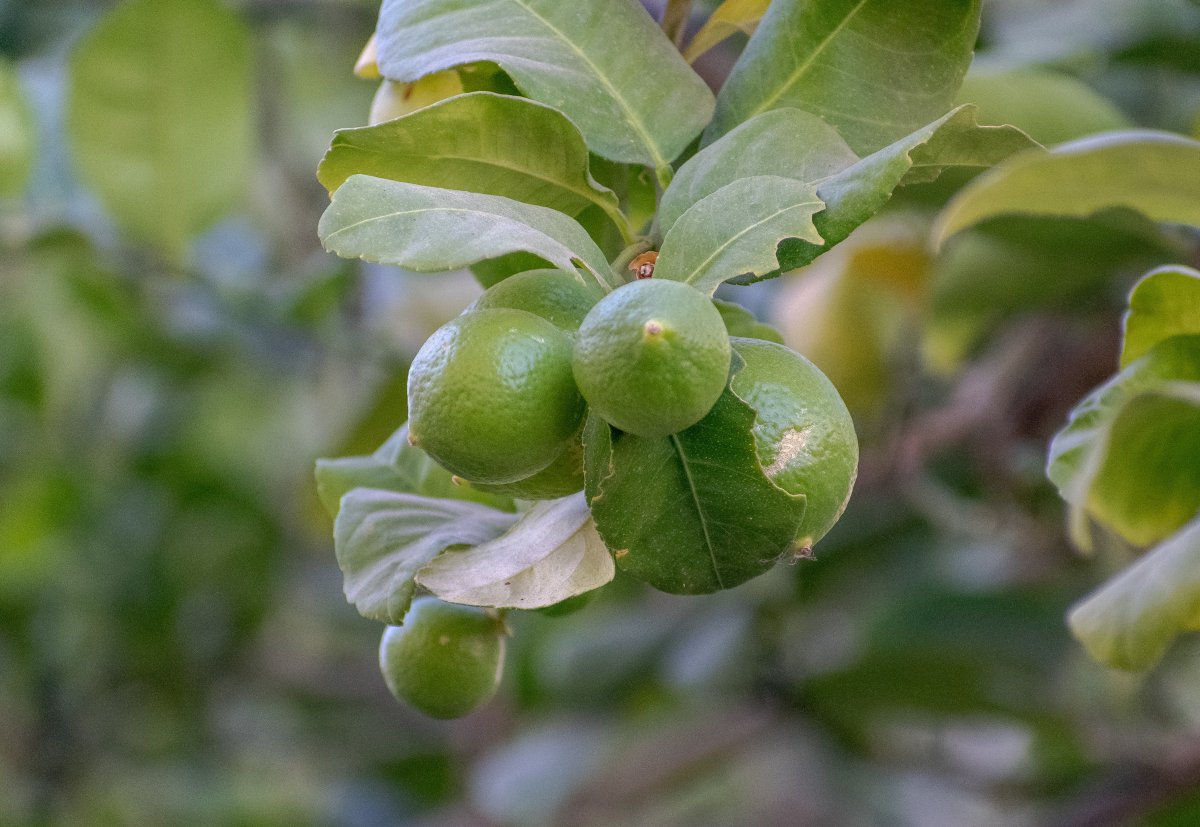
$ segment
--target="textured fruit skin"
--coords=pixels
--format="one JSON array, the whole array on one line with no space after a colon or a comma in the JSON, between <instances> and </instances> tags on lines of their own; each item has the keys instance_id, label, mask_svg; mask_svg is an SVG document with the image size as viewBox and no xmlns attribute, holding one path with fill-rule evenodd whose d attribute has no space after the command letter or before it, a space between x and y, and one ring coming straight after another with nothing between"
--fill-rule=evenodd
<instances>
[{"instance_id":1,"label":"textured fruit skin","mask_svg":"<svg viewBox=\"0 0 1200 827\"><path fill-rule=\"evenodd\" d=\"M807 505L796 541L799 546L808 548L823 537L840 517L848 501L857 474L858 444L851 416L835 387L813 363L786 346L760 340L734 337L731 343L746 365L734 375L730 389L757 411L753 432L760 461L770 479L789 493L806 495Z\"/></svg>"},{"instance_id":2,"label":"textured fruit skin","mask_svg":"<svg viewBox=\"0 0 1200 827\"><path fill-rule=\"evenodd\" d=\"M546 468L559 456L579 428L585 408L572 376L570 339L559 328L532 313L513 309L486 309L456 317L438 330L425 342L413 361L408 378L409 438L448 470L466 479L489 484L509 483L526 478Z\"/></svg>"},{"instance_id":3,"label":"textured fruit skin","mask_svg":"<svg viewBox=\"0 0 1200 827\"><path fill-rule=\"evenodd\" d=\"M498 687L503 669L506 641L503 623L480 609L446 603L432 597L422 597L413 602L401 626L388 626L380 643L380 668L389 691L399 700L434 718L446 719L460 717L473 711L491 698Z\"/></svg>"},{"instance_id":4,"label":"textured fruit skin","mask_svg":"<svg viewBox=\"0 0 1200 827\"><path fill-rule=\"evenodd\" d=\"M511 483L493 485L471 482L471 486L481 491L528 500L544 500L561 498L582 490L584 486L583 457L584 451L580 431L575 438L567 442L565 449L548 467L527 478Z\"/></svg>"},{"instance_id":5,"label":"textured fruit skin","mask_svg":"<svg viewBox=\"0 0 1200 827\"><path fill-rule=\"evenodd\" d=\"M507 308L525 310L546 319L561 329L569 331L577 330L590 309L596 304L597 298L575 275L556 269L539 269L516 274L499 282L484 292L465 312L494 308Z\"/></svg>"},{"instance_id":6,"label":"textured fruit skin","mask_svg":"<svg viewBox=\"0 0 1200 827\"><path fill-rule=\"evenodd\" d=\"M725 388L731 359L729 338L720 313L704 294L681 282L647 279L623 285L598 302L581 324L576 339L573 366L575 379L586 401L603 419L623 431L642 437L659 437L680 431L696 423L710 410Z\"/></svg>"}]
</instances>

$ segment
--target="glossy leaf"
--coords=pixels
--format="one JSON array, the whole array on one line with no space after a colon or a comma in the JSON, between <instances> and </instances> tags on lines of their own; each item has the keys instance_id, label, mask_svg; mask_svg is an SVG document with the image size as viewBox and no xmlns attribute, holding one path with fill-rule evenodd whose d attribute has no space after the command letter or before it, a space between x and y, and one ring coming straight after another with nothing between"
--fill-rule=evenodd
<instances>
[{"instance_id":1,"label":"glossy leaf","mask_svg":"<svg viewBox=\"0 0 1200 827\"><path fill-rule=\"evenodd\" d=\"M393 625L400 624L412 600L415 589L413 578L418 570L448 547L456 545L478 545L499 536L517 519L515 515L475 503L355 487L343 497L334 528L335 553L344 577L344 590L347 598L365 617Z\"/></svg>"},{"instance_id":2,"label":"glossy leaf","mask_svg":"<svg viewBox=\"0 0 1200 827\"><path fill-rule=\"evenodd\" d=\"M971 59L979 22L979 0L947 0L933 4L924 0L774 0L722 89L713 121L704 135L708 143L755 115L781 107L795 107L823 117L859 155L876 151L948 111Z\"/></svg>"},{"instance_id":3,"label":"glossy leaf","mask_svg":"<svg viewBox=\"0 0 1200 827\"><path fill-rule=\"evenodd\" d=\"M819 246L822 239L813 223L813 216L825 207L813 185L777 176L754 176L740 179L703 198L684 213L665 236L655 270L655 277L687 283L710 295L724 281L744 275L759 276L779 271L776 249L785 240L798 238Z\"/></svg>"},{"instance_id":4,"label":"glossy leaf","mask_svg":"<svg viewBox=\"0 0 1200 827\"><path fill-rule=\"evenodd\" d=\"M728 38L739 32L748 36L753 34L770 3L770 0L725 0L712 13L701 28L694 36L682 54L689 63L693 63L701 56Z\"/></svg>"},{"instance_id":5,"label":"glossy leaf","mask_svg":"<svg viewBox=\"0 0 1200 827\"><path fill-rule=\"evenodd\" d=\"M378 27L379 63L383 75L396 81L411 81L428 73L480 61L492 61L505 70L524 94L560 110L576 124L595 153L617 161L646 164L663 170L701 130L712 114L713 98L706 85L690 68L636 0L575 0L484 0L466 6L453 0L384 0Z\"/></svg>"},{"instance_id":6,"label":"glossy leaf","mask_svg":"<svg viewBox=\"0 0 1200 827\"><path fill-rule=\"evenodd\" d=\"M576 222L556 210L515 201L505 197L423 186L354 174L338 189L319 223L318 232L327 250L344 257L396 265L420 272L452 270L515 252L531 253L571 273L578 262L591 276L581 280L590 286L611 287L617 283L601 251Z\"/></svg>"},{"instance_id":7,"label":"glossy leaf","mask_svg":"<svg viewBox=\"0 0 1200 827\"><path fill-rule=\"evenodd\" d=\"M369 127L339 130L318 169L318 180L332 193L354 173L416 184L502 196L575 215L589 205L598 206L628 237L633 233L618 208L616 194L596 182L590 174L587 148L576 126L555 109L527 99L481 92L455 96L402 117Z\"/></svg>"},{"instance_id":8,"label":"glossy leaf","mask_svg":"<svg viewBox=\"0 0 1200 827\"><path fill-rule=\"evenodd\" d=\"M789 269L807 263L824 250L843 239L886 204L897 187L933 181L949 168L987 168L1021 151L1037 148L1037 144L1018 129L1006 126L992 127L978 125L974 106L962 106L887 147L870 155L820 184L817 192L829 207L815 221L826 242L826 248L813 250L795 242L780 252L780 259Z\"/></svg>"},{"instance_id":9,"label":"glossy leaf","mask_svg":"<svg viewBox=\"0 0 1200 827\"><path fill-rule=\"evenodd\" d=\"M1129 300L1129 309L1124 318L1124 334L1121 358L1122 368L1144 355L1161 341L1176 335L1200 334L1200 272L1184 266L1158 268L1144 276L1132 289Z\"/></svg>"},{"instance_id":10,"label":"glossy leaf","mask_svg":"<svg viewBox=\"0 0 1200 827\"><path fill-rule=\"evenodd\" d=\"M974 107L963 106L861 160L821 119L794 109L782 109L758 115L709 146L684 164L663 197L661 226L672 229L676 218L698 201L735 179L755 175L782 176L813 184L826 207L812 218L823 244L800 239L785 240L777 252L780 269L786 271L809 263L875 214L890 200L895 190L903 185L933 181L948 168L985 168L1037 144L1013 127L981 127L976 123Z\"/></svg>"},{"instance_id":11,"label":"glossy leaf","mask_svg":"<svg viewBox=\"0 0 1200 827\"><path fill-rule=\"evenodd\" d=\"M741 178L768 175L790 178L803 182L820 181L853 165L860 159L830 125L817 116L794 108L782 108L755 116L699 152L682 165L663 195L659 213L660 227L665 234L685 211L702 199Z\"/></svg>"},{"instance_id":12,"label":"glossy leaf","mask_svg":"<svg viewBox=\"0 0 1200 827\"><path fill-rule=\"evenodd\" d=\"M1196 519L1077 604L1070 612L1069 623L1072 631L1095 660L1120 669L1143 670L1152 667L1180 634L1200 630L1200 519Z\"/></svg>"},{"instance_id":13,"label":"glossy leaf","mask_svg":"<svg viewBox=\"0 0 1200 827\"><path fill-rule=\"evenodd\" d=\"M1169 133L1146 131L1126 131L1086 138L1056 147L1048 153L1034 152L1020 155L971 182L946 206L934 230L934 242L940 244L957 232L996 216L1012 213L1061 216L1086 217L1106 209L1125 208L1137 210L1153 220L1200 226L1200 202L1194 196L1200 184L1200 142Z\"/></svg>"},{"instance_id":14,"label":"glossy leaf","mask_svg":"<svg viewBox=\"0 0 1200 827\"><path fill-rule=\"evenodd\" d=\"M32 171L36 138L33 114L21 90L18 76L14 68L6 61L0 59L0 196L16 196L23 190Z\"/></svg>"},{"instance_id":15,"label":"glossy leaf","mask_svg":"<svg viewBox=\"0 0 1200 827\"><path fill-rule=\"evenodd\" d=\"M752 434L755 412L728 389L705 418L693 427L662 439L643 438L617 432L594 416L590 418L584 434L586 490L596 526L621 569L663 591L684 594L708 593L733 587L765 572L790 551L804 511L804 498L791 496L767 480L759 463Z\"/></svg>"},{"instance_id":16,"label":"glossy leaf","mask_svg":"<svg viewBox=\"0 0 1200 827\"><path fill-rule=\"evenodd\" d=\"M117 7L83 38L71 59L68 123L78 174L130 234L154 244L179 261L191 239L235 205L244 192L252 154L253 119L249 32L239 18L215 0L132 0Z\"/></svg>"},{"instance_id":17,"label":"glossy leaf","mask_svg":"<svg viewBox=\"0 0 1200 827\"><path fill-rule=\"evenodd\" d=\"M612 558L596 531L583 493L560 499L538 502L501 536L465 550L448 552L431 561L417 573L417 582L441 598L451 602L485 607L531 609L549 606L604 585L612 579L615 572Z\"/></svg>"},{"instance_id":18,"label":"glossy leaf","mask_svg":"<svg viewBox=\"0 0 1200 827\"><path fill-rule=\"evenodd\" d=\"M1087 396L1075 408L1066 427L1056 435L1050 446L1047 473L1069 505L1072 538L1082 549L1090 547L1085 518L1089 514L1136 545L1150 545L1175 531L1200 508L1200 414L1199 402L1190 401L1200 377L1200 336L1177 336L1162 342Z\"/></svg>"}]
</instances>

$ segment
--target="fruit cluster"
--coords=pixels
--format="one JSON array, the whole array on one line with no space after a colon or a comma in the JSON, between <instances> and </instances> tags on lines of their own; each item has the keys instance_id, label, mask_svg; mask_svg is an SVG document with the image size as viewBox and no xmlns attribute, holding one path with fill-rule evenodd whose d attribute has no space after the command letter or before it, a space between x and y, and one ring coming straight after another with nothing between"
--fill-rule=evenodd
<instances>
[{"instance_id":1,"label":"fruit cluster","mask_svg":"<svg viewBox=\"0 0 1200 827\"><path fill-rule=\"evenodd\" d=\"M421 348L410 367L408 440L455 476L461 485L522 500L556 500L586 489L597 531L625 571L665 591L696 593L731 587L763 572L782 556L804 553L831 528L845 507L857 470L857 443L850 415L833 385L810 361L776 341L736 335L716 302L686 283L642 277L599 297L574 274L561 270L534 270L514 275L494 285L460 315L437 330ZM390 627L381 646L381 665L393 694L437 718L464 714L494 693L503 654L503 623L484 611L423 598L415 602L402 627ZM618 471L622 456L635 455L638 471L669 474L665 457L670 450L698 502L701 497L690 466L709 464L721 498L746 514L710 526L701 509L698 530L678 537L632 519L634 539L628 540L630 520L610 518L623 500ZM745 544L757 552L732 564L718 560L717 546L738 548L741 533L756 535ZM764 490L784 503L781 511L754 510ZM743 422L746 442L727 439L730 421ZM742 460L726 469L721 464L726 454ZM642 543L642 533L659 535Z\"/></svg>"}]
</instances>

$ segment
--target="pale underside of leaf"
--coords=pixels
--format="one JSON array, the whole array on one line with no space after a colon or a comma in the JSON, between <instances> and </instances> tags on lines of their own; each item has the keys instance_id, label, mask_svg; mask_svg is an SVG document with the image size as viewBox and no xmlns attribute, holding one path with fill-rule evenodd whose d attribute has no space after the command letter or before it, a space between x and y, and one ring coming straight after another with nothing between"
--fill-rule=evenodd
<instances>
[{"instance_id":1,"label":"pale underside of leaf","mask_svg":"<svg viewBox=\"0 0 1200 827\"><path fill-rule=\"evenodd\" d=\"M334 529L336 555L344 577L344 590L347 598L366 617L395 625L400 623L411 602L415 588L413 578L418 570L448 547L456 545L477 545L497 537L513 523L517 516L474 503L409 494L358 488L343 496Z\"/></svg>"},{"instance_id":2,"label":"pale underside of leaf","mask_svg":"<svg viewBox=\"0 0 1200 827\"><path fill-rule=\"evenodd\" d=\"M1071 630L1095 659L1113 667L1130 670L1147 669L1155 664L1179 634L1200 630L1200 519L1196 519L1169 538L1074 607L1068 616Z\"/></svg>"},{"instance_id":3,"label":"pale underside of leaf","mask_svg":"<svg viewBox=\"0 0 1200 827\"><path fill-rule=\"evenodd\" d=\"M424 566L417 574L417 582L444 600L463 604L500 608L533 609L552 605L610 582L615 572L612 558L596 531L583 492L563 499L536 503L504 535L465 550L447 552Z\"/></svg>"},{"instance_id":4,"label":"pale underside of leaf","mask_svg":"<svg viewBox=\"0 0 1200 827\"><path fill-rule=\"evenodd\" d=\"M559 0L484 0L467 6L447 0L384 0L379 27L379 65L385 77L405 81L436 71L483 60L499 64L526 95L563 111L580 129L594 151L615 161L647 164L661 170L697 135L712 114L712 95L657 27L642 6L632 0L563 3Z\"/></svg>"},{"instance_id":5,"label":"pale underside of leaf","mask_svg":"<svg viewBox=\"0 0 1200 827\"><path fill-rule=\"evenodd\" d=\"M1060 145L1048 153L1034 152L1022 154L977 178L955 196L939 217L932 237L938 246L955 233L993 217L1013 213L1084 218L1106 209L1127 208L1141 212L1151 220L1200 226L1200 202L1194 194L1200 190L1200 142L1169 133L1139 130L1108 133Z\"/></svg>"},{"instance_id":6,"label":"pale underside of leaf","mask_svg":"<svg viewBox=\"0 0 1200 827\"><path fill-rule=\"evenodd\" d=\"M422 273L456 269L515 252L529 252L568 272L575 272L577 263L589 273L592 279L579 278L590 288L611 289L619 283L601 251L577 222L557 211L498 196L428 187L355 174L339 187L319 223L318 232L327 250L344 257L355 257L374 262L396 265Z\"/></svg>"}]
</instances>

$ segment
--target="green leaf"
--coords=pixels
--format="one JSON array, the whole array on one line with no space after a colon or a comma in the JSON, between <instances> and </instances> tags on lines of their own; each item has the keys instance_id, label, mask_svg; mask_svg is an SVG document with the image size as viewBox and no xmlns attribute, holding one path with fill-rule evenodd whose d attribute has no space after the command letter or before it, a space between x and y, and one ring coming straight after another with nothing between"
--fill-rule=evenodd
<instances>
[{"instance_id":1,"label":"green leaf","mask_svg":"<svg viewBox=\"0 0 1200 827\"><path fill-rule=\"evenodd\" d=\"M826 241L826 247L817 249L808 248L800 242L792 242L780 251L780 261L786 270L807 264L826 249L842 240L885 205L898 187L933 181L949 168L983 168L991 166L1021 151L1037 148L1037 144L1019 130L1008 126L978 126L974 106L962 106L822 182L817 193L827 204L827 210L816 218L817 228Z\"/></svg>"},{"instance_id":2,"label":"green leaf","mask_svg":"<svg viewBox=\"0 0 1200 827\"><path fill-rule=\"evenodd\" d=\"M823 117L859 155L879 150L947 111L971 61L979 20L979 0L946 0L934 4L925 0L774 0L722 89L713 120L704 136L708 143L755 115L781 107L796 107Z\"/></svg>"},{"instance_id":3,"label":"green leaf","mask_svg":"<svg viewBox=\"0 0 1200 827\"><path fill-rule=\"evenodd\" d=\"M764 175L783 176L814 185L826 208L812 218L823 244L799 239L786 240L777 252L779 267L784 271L803 266L840 241L877 212L889 201L897 187L934 180L949 167L978 168L990 166L1017 152L1038 146L1023 133L1013 127L979 127L972 106L963 106L861 160L821 119L794 109L781 109L755 116L697 154L683 165L663 197L661 224L669 232L678 217L697 202L738 178Z\"/></svg>"},{"instance_id":4,"label":"green leaf","mask_svg":"<svg viewBox=\"0 0 1200 827\"><path fill-rule=\"evenodd\" d=\"M1196 519L1073 607L1069 615L1069 626L1092 657L1107 665L1126 670L1144 670L1154 665L1179 634L1200 630L1200 519Z\"/></svg>"},{"instance_id":5,"label":"green leaf","mask_svg":"<svg viewBox=\"0 0 1200 827\"><path fill-rule=\"evenodd\" d=\"M958 104L972 103L978 106L980 124L1008 124L1018 127L1040 143L1048 145L1076 139L1095 133L1130 128L1131 122L1113 103L1076 78L1061 72L1029 67L997 70L972 68L966 76L956 98Z\"/></svg>"},{"instance_id":6,"label":"green leaf","mask_svg":"<svg viewBox=\"0 0 1200 827\"><path fill-rule=\"evenodd\" d=\"M1145 354L1161 341L1176 335L1200 334L1200 271L1179 265L1154 270L1144 276L1132 289L1129 300L1129 309L1124 318L1124 334L1120 366L1125 367Z\"/></svg>"},{"instance_id":7,"label":"green leaf","mask_svg":"<svg viewBox=\"0 0 1200 827\"><path fill-rule=\"evenodd\" d=\"M374 262L397 265L419 272L450 270L516 252L531 253L570 273L578 262L592 277L580 281L599 289L609 289L619 284L602 253L578 224L556 210L515 201L505 197L422 186L355 174L339 187L319 223L318 232L327 250L344 257L356 257Z\"/></svg>"},{"instance_id":8,"label":"green leaf","mask_svg":"<svg viewBox=\"0 0 1200 827\"><path fill-rule=\"evenodd\" d=\"M245 191L253 152L253 122L249 32L239 18L214 0L131 0L115 8L80 43L70 61L68 124L78 174L108 208L118 224L135 237L154 244L180 262L191 239L236 204Z\"/></svg>"},{"instance_id":9,"label":"green leaf","mask_svg":"<svg viewBox=\"0 0 1200 827\"><path fill-rule=\"evenodd\" d=\"M505 510L512 510L512 500L478 491L470 486L455 484L453 475L434 461L423 451L408 443L408 427L407 422L371 455L316 460L316 477L318 495L330 516L336 517L342 496L356 488L370 488L437 498L470 500Z\"/></svg>"},{"instance_id":10,"label":"green leaf","mask_svg":"<svg viewBox=\"0 0 1200 827\"><path fill-rule=\"evenodd\" d=\"M660 228L666 234L684 212L703 198L741 178L768 175L790 178L803 182L821 181L853 165L859 159L832 127L815 115L792 108L783 108L760 114L750 119L699 152L682 165L663 195L659 213Z\"/></svg>"},{"instance_id":11,"label":"green leaf","mask_svg":"<svg viewBox=\"0 0 1200 827\"><path fill-rule=\"evenodd\" d=\"M705 418L687 430L663 438L649 439L616 432L593 415L584 430L586 491L597 528L621 569L663 591L682 594L707 593L733 587L765 572L791 550L805 507L804 496L792 497L767 479L759 463L751 430L756 413L728 389Z\"/></svg>"},{"instance_id":12,"label":"green leaf","mask_svg":"<svg viewBox=\"0 0 1200 827\"><path fill-rule=\"evenodd\" d=\"M590 174L587 148L576 126L557 110L527 99L480 92L450 98L399 118L370 127L338 130L317 171L318 179L332 193L354 173L417 184L503 196L575 215L590 204L599 207L630 240L633 234L619 208L615 194L595 181Z\"/></svg>"},{"instance_id":13,"label":"green leaf","mask_svg":"<svg viewBox=\"0 0 1200 827\"><path fill-rule=\"evenodd\" d=\"M783 336L775 327L760 321L750 310L736 303L713 298L713 303L721 315L730 336L752 338L784 344Z\"/></svg>"},{"instance_id":14,"label":"green leaf","mask_svg":"<svg viewBox=\"0 0 1200 827\"><path fill-rule=\"evenodd\" d=\"M1200 142L1167 133L1148 131L1129 131L1110 133L1064 144L1048 152L1026 152L981 176L963 189L947 206L934 229L934 243L939 245L958 231L996 216L1010 213L1087 217L1103 210L1123 207L1141 212L1152 220L1200 226L1200 201L1194 196L1200 186Z\"/></svg>"},{"instance_id":15,"label":"green leaf","mask_svg":"<svg viewBox=\"0 0 1200 827\"><path fill-rule=\"evenodd\" d=\"M33 114L21 90L18 76L14 67L4 60L0 60L0 196L16 196L22 192L32 171L36 138Z\"/></svg>"},{"instance_id":16,"label":"green leaf","mask_svg":"<svg viewBox=\"0 0 1200 827\"><path fill-rule=\"evenodd\" d=\"M596 154L618 161L647 164L663 171L699 132L712 115L713 97L705 84L690 68L636 0L482 0L467 6L453 0L384 0L378 27L380 69L392 80L410 81L431 72L479 61L492 61L505 70L525 95L559 109L577 125Z\"/></svg>"},{"instance_id":17,"label":"green leaf","mask_svg":"<svg viewBox=\"0 0 1200 827\"><path fill-rule=\"evenodd\" d=\"M1088 514L1136 545L1148 545L1170 534L1193 516L1200 503L1200 403L1192 398L1200 378L1200 336L1178 336L1165 340L1084 398L1072 412L1068 424L1050 444L1047 474L1069 506L1072 539L1083 549L1091 547L1085 524Z\"/></svg>"},{"instance_id":18,"label":"green leaf","mask_svg":"<svg viewBox=\"0 0 1200 827\"><path fill-rule=\"evenodd\" d=\"M478 545L499 536L518 518L514 515L474 503L356 487L344 496L334 526L335 553L344 578L345 596L365 617L393 625L400 625L412 599L415 588L413 578L418 570L448 547L456 545Z\"/></svg>"},{"instance_id":19,"label":"green leaf","mask_svg":"<svg viewBox=\"0 0 1200 827\"><path fill-rule=\"evenodd\" d=\"M665 236L655 270L655 277L687 283L710 295L724 281L743 275L760 276L780 270L775 249L785 240L799 238L818 246L822 239L813 223L813 216L825 207L813 185L777 176L753 176L739 179L702 199L684 213Z\"/></svg>"},{"instance_id":20,"label":"green leaf","mask_svg":"<svg viewBox=\"0 0 1200 827\"><path fill-rule=\"evenodd\" d=\"M448 552L428 563L417 574L417 582L444 600L462 604L501 608L533 609L549 606L604 585L613 578L615 570L612 558L596 531L584 495L580 493L562 499L538 502L501 536L466 550Z\"/></svg>"},{"instance_id":21,"label":"green leaf","mask_svg":"<svg viewBox=\"0 0 1200 827\"><path fill-rule=\"evenodd\" d=\"M703 26L694 36L683 53L685 58L689 63L693 63L702 55L728 38L739 32L748 36L753 34L769 5L770 0L725 0L712 13Z\"/></svg>"}]
</instances>

